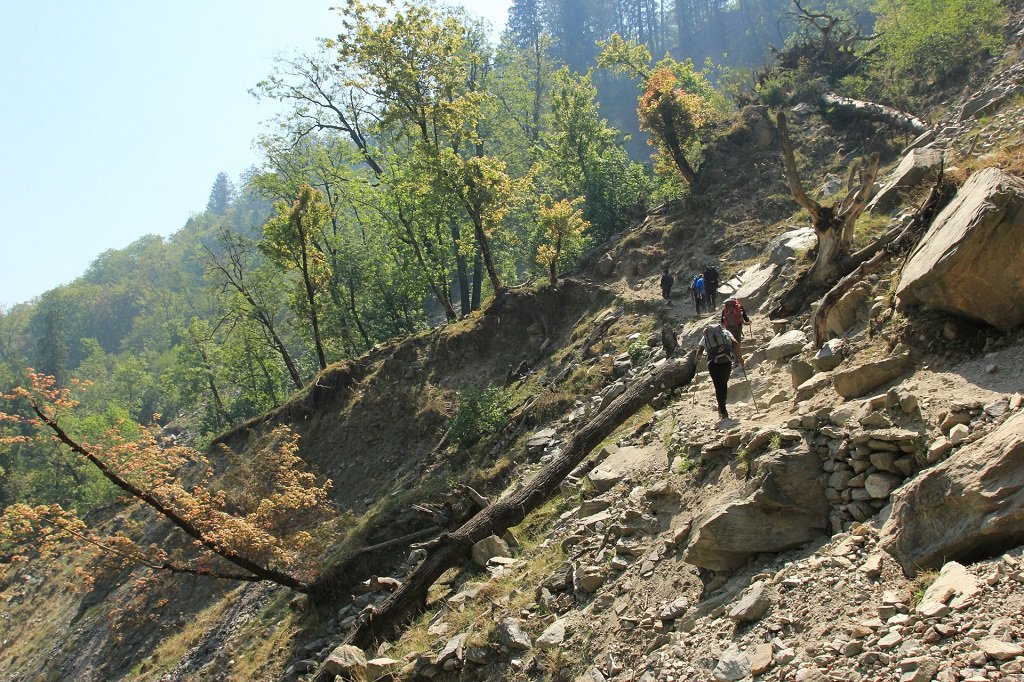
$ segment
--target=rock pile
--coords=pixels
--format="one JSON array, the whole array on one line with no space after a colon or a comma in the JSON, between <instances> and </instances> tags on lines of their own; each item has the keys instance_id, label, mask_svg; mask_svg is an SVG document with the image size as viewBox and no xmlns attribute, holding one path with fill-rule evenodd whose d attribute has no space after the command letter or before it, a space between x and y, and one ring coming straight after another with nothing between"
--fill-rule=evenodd
<instances>
[{"instance_id":1,"label":"rock pile","mask_svg":"<svg viewBox=\"0 0 1024 682\"><path fill-rule=\"evenodd\" d=\"M878 580L889 561L877 550L877 528L860 523L807 558L783 563L778 569L753 576L748 587L729 603L721 604L709 613L677 619L667 642L652 651L636 680L673 682L710 679L723 682L752 678L765 682L800 680L805 682L891 680L903 682L1024 681L1024 557L1021 549L966 568L954 562L947 563L928 588L923 581L900 590L887 589L888 582ZM582 679L593 680L611 679L599 666ZM818 596L829 585L830 603L823 608ZM1017 613L1011 618L995 618L989 613Z\"/></svg>"}]
</instances>

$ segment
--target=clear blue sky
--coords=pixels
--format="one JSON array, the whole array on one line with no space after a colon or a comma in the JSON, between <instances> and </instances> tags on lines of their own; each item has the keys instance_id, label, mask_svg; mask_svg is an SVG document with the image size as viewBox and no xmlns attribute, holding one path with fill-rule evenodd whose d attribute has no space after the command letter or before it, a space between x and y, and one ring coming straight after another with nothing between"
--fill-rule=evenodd
<instances>
[{"instance_id":1,"label":"clear blue sky","mask_svg":"<svg viewBox=\"0 0 1024 682\"><path fill-rule=\"evenodd\" d=\"M336 35L340 19L330 8L337 0L182 0L162 3L136 0L1 0L0 5L0 92L0 307L22 302L81 275L95 257L107 249L124 247L143 234L169 235L181 228L190 215L204 210L216 174L224 170L234 181L259 159L251 144L274 111L272 102L257 102L248 91L271 71L273 56L314 49L316 38ZM469 12L501 28L512 0L461 0Z\"/></svg>"}]
</instances>

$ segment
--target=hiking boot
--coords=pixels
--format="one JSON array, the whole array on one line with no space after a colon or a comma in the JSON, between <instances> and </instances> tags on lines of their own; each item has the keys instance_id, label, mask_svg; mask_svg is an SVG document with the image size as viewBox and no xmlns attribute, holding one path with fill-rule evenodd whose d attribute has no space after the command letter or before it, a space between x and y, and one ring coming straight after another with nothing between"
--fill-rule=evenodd
<instances>
[{"instance_id":1,"label":"hiking boot","mask_svg":"<svg viewBox=\"0 0 1024 682\"><path fill-rule=\"evenodd\" d=\"M719 417L722 419L729 419L728 411L724 409L720 409L719 412Z\"/></svg>"}]
</instances>

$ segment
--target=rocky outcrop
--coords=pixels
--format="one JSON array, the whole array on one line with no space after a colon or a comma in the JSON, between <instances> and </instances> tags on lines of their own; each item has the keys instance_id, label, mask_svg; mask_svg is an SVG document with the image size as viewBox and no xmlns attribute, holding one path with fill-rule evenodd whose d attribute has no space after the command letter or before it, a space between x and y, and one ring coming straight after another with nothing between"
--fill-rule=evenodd
<instances>
[{"instance_id":1,"label":"rocky outcrop","mask_svg":"<svg viewBox=\"0 0 1024 682\"><path fill-rule=\"evenodd\" d=\"M1000 552L1019 543L1024 532L1024 412L1018 412L989 434L955 452L944 462L924 472L893 496L893 511L882 530L882 546L899 561L905 572L912 574L920 569L938 566L946 559L971 559Z\"/></svg>"},{"instance_id":2,"label":"rocky outcrop","mask_svg":"<svg viewBox=\"0 0 1024 682\"><path fill-rule=\"evenodd\" d=\"M508 557L511 553L509 546L504 540L496 536L492 535L479 541L473 545L471 553L473 561L477 566L486 567L491 559L495 557Z\"/></svg>"},{"instance_id":3,"label":"rocky outcrop","mask_svg":"<svg viewBox=\"0 0 1024 682\"><path fill-rule=\"evenodd\" d=\"M841 364L845 351L845 343L840 339L831 339L822 346L814 357L814 366L820 372L825 372L833 370Z\"/></svg>"},{"instance_id":4,"label":"rocky outcrop","mask_svg":"<svg viewBox=\"0 0 1024 682\"><path fill-rule=\"evenodd\" d=\"M866 318L869 311L866 303L870 294L870 286L866 283L862 282L849 290L833 305L826 310L824 323L826 338L842 337L862 318Z\"/></svg>"},{"instance_id":5,"label":"rocky outcrop","mask_svg":"<svg viewBox=\"0 0 1024 682\"><path fill-rule=\"evenodd\" d=\"M903 309L916 304L985 322L1003 330L1009 330L1024 321L1024 263L1020 257L1024 250L1024 180L1007 174L996 168L988 168L972 175L953 200L939 215L904 267L897 290L898 306Z\"/></svg>"},{"instance_id":6,"label":"rocky outcrop","mask_svg":"<svg viewBox=\"0 0 1024 682\"><path fill-rule=\"evenodd\" d=\"M365 675L368 662L365 653L357 647L349 645L343 645L336 648L329 656L324 665L325 671L332 675L349 676L353 677Z\"/></svg>"},{"instance_id":7,"label":"rocky outcrop","mask_svg":"<svg viewBox=\"0 0 1024 682\"><path fill-rule=\"evenodd\" d=\"M763 350L763 354L766 359L772 361L784 359L800 353L807 341L807 336L802 330L791 330L775 337L768 343Z\"/></svg>"},{"instance_id":8,"label":"rocky outcrop","mask_svg":"<svg viewBox=\"0 0 1024 682\"><path fill-rule=\"evenodd\" d=\"M900 194L929 182L934 179L943 163L943 150L932 147L911 149L890 177L869 204L867 209L871 212L885 212L890 210L897 204Z\"/></svg>"},{"instance_id":9,"label":"rocky outcrop","mask_svg":"<svg viewBox=\"0 0 1024 682\"><path fill-rule=\"evenodd\" d=\"M905 352L877 361L869 362L833 374L833 386L838 394L846 399L861 397L878 387L888 383L899 377L910 369L913 363L909 352Z\"/></svg>"},{"instance_id":10,"label":"rocky outcrop","mask_svg":"<svg viewBox=\"0 0 1024 682\"><path fill-rule=\"evenodd\" d=\"M772 240L767 248L770 262L776 265L783 265L788 258L794 257L797 253L813 248L818 242L813 228L805 227L791 230L786 232Z\"/></svg>"},{"instance_id":11,"label":"rocky outcrop","mask_svg":"<svg viewBox=\"0 0 1024 682\"><path fill-rule=\"evenodd\" d=\"M700 519L693 522L692 539L683 558L690 564L716 571L732 570L743 564L749 557L762 552L777 552L796 547L819 535L825 530L829 507L818 479L819 468L816 456L805 448L791 452L777 450L758 458L752 463L751 478L738 499L723 500Z\"/></svg>"},{"instance_id":12,"label":"rocky outcrop","mask_svg":"<svg viewBox=\"0 0 1024 682\"><path fill-rule=\"evenodd\" d=\"M761 263L746 269L735 275L721 285L719 289L719 299L723 301L725 297L735 297L741 300L748 313L753 312L768 295L770 287L780 270L780 266L768 263Z\"/></svg>"}]
</instances>

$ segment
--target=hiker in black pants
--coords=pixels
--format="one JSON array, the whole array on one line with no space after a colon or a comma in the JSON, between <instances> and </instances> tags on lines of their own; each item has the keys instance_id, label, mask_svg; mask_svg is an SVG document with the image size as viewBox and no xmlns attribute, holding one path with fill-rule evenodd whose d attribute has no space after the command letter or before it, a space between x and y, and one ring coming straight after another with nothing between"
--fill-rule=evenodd
<instances>
[{"instance_id":1,"label":"hiker in black pants","mask_svg":"<svg viewBox=\"0 0 1024 682\"><path fill-rule=\"evenodd\" d=\"M705 328L698 346L697 354L698 358L706 352L708 356L707 367L714 385L719 416L723 419L730 419L726 408L728 380L730 376L734 360L743 366L743 358L740 352L739 344L729 331L716 324L709 324Z\"/></svg>"},{"instance_id":2,"label":"hiker in black pants","mask_svg":"<svg viewBox=\"0 0 1024 682\"><path fill-rule=\"evenodd\" d=\"M691 289L697 314L699 315L705 312L704 290L704 284L702 274L698 274L694 276L691 285Z\"/></svg>"},{"instance_id":3,"label":"hiker in black pants","mask_svg":"<svg viewBox=\"0 0 1024 682\"><path fill-rule=\"evenodd\" d=\"M665 265L660 281L660 285L663 297L669 305L671 302L670 296L672 287L674 280L673 276L669 273L669 269Z\"/></svg>"},{"instance_id":4,"label":"hiker in black pants","mask_svg":"<svg viewBox=\"0 0 1024 682\"><path fill-rule=\"evenodd\" d=\"M707 309L710 310L717 308L717 289L719 285L719 274L716 268L712 265L705 268L704 272L705 300L708 305Z\"/></svg>"}]
</instances>

